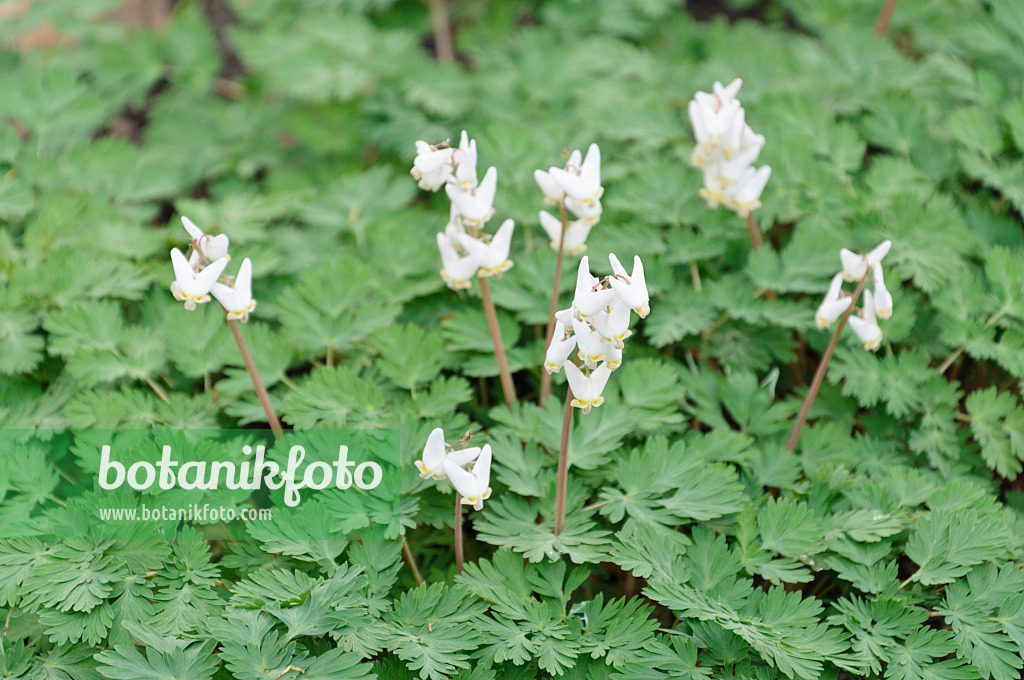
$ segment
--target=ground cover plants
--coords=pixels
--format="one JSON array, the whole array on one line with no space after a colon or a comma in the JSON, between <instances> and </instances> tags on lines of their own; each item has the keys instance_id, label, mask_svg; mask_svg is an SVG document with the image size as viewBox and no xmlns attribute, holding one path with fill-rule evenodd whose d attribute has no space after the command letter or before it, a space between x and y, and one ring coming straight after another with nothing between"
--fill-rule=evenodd
<instances>
[{"instance_id":1,"label":"ground cover plants","mask_svg":"<svg viewBox=\"0 0 1024 680\"><path fill-rule=\"evenodd\" d=\"M580 679L755 678L1018 679L1024 666L1024 404L1024 6L1014 0L681 2L658 0L417 1L413 0L179 1L150 28L128 25L112 0L0 3L0 677L39 680L576 678ZM158 431L175 443L197 431L315 439L339 428L397 433L398 466L383 482L399 500L362 510L304 490L297 513L262 522L171 521L105 536L98 509L152 497L141 491L105 491L70 433ZM215 492L219 506L250 507L247 490Z\"/></svg>"}]
</instances>

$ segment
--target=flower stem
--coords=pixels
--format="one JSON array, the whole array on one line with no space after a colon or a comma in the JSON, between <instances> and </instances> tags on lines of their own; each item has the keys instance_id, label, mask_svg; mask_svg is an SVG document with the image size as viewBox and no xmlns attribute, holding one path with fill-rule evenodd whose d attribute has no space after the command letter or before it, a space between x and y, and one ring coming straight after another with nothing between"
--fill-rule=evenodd
<instances>
[{"instance_id":1,"label":"flower stem","mask_svg":"<svg viewBox=\"0 0 1024 680\"><path fill-rule=\"evenodd\" d=\"M897 1L898 0L885 0L882 8L879 14L874 31L874 35L879 38L884 37L888 30L889 26Z\"/></svg>"},{"instance_id":2,"label":"flower stem","mask_svg":"<svg viewBox=\"0 0 1024 680\"><path fill-rule=\"evenodd\" d=\"M455 496L455 513L454 536L454 549L457 574L462 574L464 561L462 509L462 497L460 493L456 491Z\"/></svg>"},{"instance_id":3,"label":"flower stem","mask_svg":"<svg viewBox=\"0 0 1024 680\"><path fill-rule=\"evenodd\" d=\"M746 219L751 242L752 246L755 251L760 250L763 246L763 240L761 231L753 212L749 212ZM778 300L777 296L774 290L769 289L764 292L765 300Z\"/></svg>"},{"instance_id":4,"label":"flower stem","mask_svg":"<svg viewBox=\"0 0 1024 680\"><path fill-rule=\"evenodd\" d=\"M940 374L944 374L949 368L963 353L965 351L963 347L959 347L945 359L938 369Z\"/></svg>"},{"instance_id":5,"label":"flower stem","mask_svg":"<svg viewBox=\"0 0 1024 680\"><path fill-rule=\"evenodd\" d=\"M160 399L166 403L170 403L170 399L166 392L151 378L147 376L145 379L148 385L157 395Z\"/></svg>"},{"instance_id":6,"label":"flower stem","mask_svg":"<svg viewBox=\"0 0 1024 680\"><path fill-rule=\"evenodd\" d=\"M560 534L564 528L568 473L568 448L570 431L572 423L573 408L571 404L573 397L571 388L567 386L567 391L563 419L558 461L556 491L555 518L554 535Z\"/></svg>"},{"instance_id":7,"label":"flower stem","mask_svg":"<svg viewBox=\"0 0 1024 680\"><path fill-rule=\"evenodd\" d=\"M696 260L691 260L689 264L693 287L696 293L702 293L702 281L700 275L698 266Z\"/></svg>"},{"instance_id":8,"label":"flower stem","mask_svg":"<svg viewBox=\"0 0 1024 680\"><path fill-rule=\"evenodd\" d=\"M552 339L555 323L555 314L558 308L560 283L564 251L564 239L568 224L568 216L566 204L562 200L560 207L562 227L559 242L548 318L545 335L545 352L550 345ZM540 405L550 395L551 387L551 376L546 370L541 373L541 380L539 400Z\"/></svg>"},{"instance_id":9,"label":"flower stem","mask_svg":"<svg viewBox=\"0 0 1024 680\"><path fill-rule=\"evenodd\" d=\"M429 11L431 20L435 51L437 61L444 63L451 63L455 62L455 56L448 11L447 0L428 0Z\"/></svg>"},{"instance_id":10,"label":"flower stem","mask_svg":"<svg viewBox=\"0 0 1024 680\"><path fill-rule=\"evenodd\" d=\"M403 554L409 566L415 581L418 586L423 584L423 579L417 566L416 561L412 553L406 537L403 536L402 541Z\"/></svg>"},{"instance_id":11,"label":"flower stem","mask_svg":"<svg viewBox=\"0 0 1024 680\"><path fill-rule=\"evenodd\" d=\"M486 277L479 276L483 304L499 369L499 373L504 397L508 407L512 410L517 397L497 319L496 312L490 293Z\"/></svg>"},{"instance_id":12,"label":"flower stem","mask_svg":"<svg viewBox=\"0 0 1024 680\"><path fill-rule=\"evenodd\" d=\"M803 427L807 420L809 412L826 373L828 365L834 352L841 334L855 305L851 304L842 316L839 321L824 355L819 364L814 378L786 446L787 451L794 451ZM858 299L867 281L870 271L870 267L858 284L852 296L854 301Z\"/></svg>"},{"instance_id":13,"label":"flower stem","mask_svg":"<svg viewBox=\"0 0 1024 680\"><path fill-rule=\"evenodd\" d=\"M280 439L283 435L282 426L275 412L266 389L260 377L237 323L234 319L227 319L228 325L239 348L243 360L253 382L257 395L276 438Z\"/></svg>"},{"instance_id":14,"label":"flower stem","mask_svg":"<svg viewBox=\"0 0 1024 680\"><path fill-rule=\"evenodd\" d=\"M754 250L759 250L763 245L763 241L762 234L753 212L749 212L746 217L750 239Z\"/></svg>"}]
</instances>

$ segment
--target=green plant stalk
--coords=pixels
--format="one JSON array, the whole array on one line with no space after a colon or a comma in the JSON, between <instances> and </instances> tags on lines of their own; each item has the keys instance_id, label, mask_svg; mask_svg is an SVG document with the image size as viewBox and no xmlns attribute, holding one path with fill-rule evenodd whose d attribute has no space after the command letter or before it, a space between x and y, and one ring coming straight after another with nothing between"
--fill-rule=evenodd
<instances>
[{"instance_id":1,"label":"green plant stalk","mask_svg":"<svg viewBox=\"0 0 1024 680\"><path fill-rule=\"evenodd\" d=\"M545 352L550 345L552 339L555 323L555 315L558 309L560 282L563 262L565 233L568 225L568 216L566 204L563 200L560 205L560 210L562 226L559 242L548 318L545 335ZM541 375L541 381L539 399L540 405L550 395L551 387L551 376L545 369Z\"/></svg>"},{"instance_id":2,"label":"green plant stalk","mask_svg":"<svg viewBox=\"0 0 1024 680\"><path fill-rule=\"evenodd\" d=\"M517 397L497 319L496 312L490 293L486 277L478 276L481 288L481 294L484 308L499 370L499 374L504 398L508 407L512 410Z\"/></svg>"},{"instance_id":3,"label":"green plant stalk","mask_svg":"<svg viewBox=\"0 0 1024 680\"><path fill-rule=\"evenodd\" d=\"M854 307L852 302L839 321L824 355L819 364L814 378L786 446L787 451L794 451L801 432L807 420L809 412L824 378L830 361L836 348L840 336ZM853 302L858 299L867 281L870 271L870 267L858 284L852 296Z\"/></svg>"},{"instance_id":4,"label":"green plant stalk","mask_svg":"<svg viewBox=\"0 0 1024 680\"><path fill-rule=\"evenodd\" d=\"M415 558L412 553L406 537L403 535L402 542L403 553L407 563L409 566L417 586L422 585L424 581L417 566Z\"/></svg>"},{"instance_id":5,"label":"green plant stalk","mask_svg":"<svg viewBox=\"0 0 1024 680\"><path fill-rule=\"evenodd\" d=\"M454 534L454 549L457 574L461 575L463 573L464 557L463 532L462 501L462 495L456 490L455 497L455 511Z\"/></svg>"},{"instance_id":6,"label":"green plant stalk","mask_svg":"<svg viewBox=\"0 0 1024 680\"><path fill-rule=\"evenodd\" d=\"M237 344L247 370L252 380L255 390L276 438L279 439L283 437L283 429L270 400L269 395L261 379L236 321L229 318L227 322Z\"/></svg>"},{"instance_id":7,"label":"green plant stalk","mask_svg":"<svg viewBox=\"0 0 1024 680\"><path fill-rule=\"evenodd\" d=\"M565 521L568 472L568 448L569 438L572 422L573 408L571 404L573 397L571 387L567 387L567 391L564 410L557 471L555 514L554 534L559 535L564 528Z\"/></svg>"}]
</instances>

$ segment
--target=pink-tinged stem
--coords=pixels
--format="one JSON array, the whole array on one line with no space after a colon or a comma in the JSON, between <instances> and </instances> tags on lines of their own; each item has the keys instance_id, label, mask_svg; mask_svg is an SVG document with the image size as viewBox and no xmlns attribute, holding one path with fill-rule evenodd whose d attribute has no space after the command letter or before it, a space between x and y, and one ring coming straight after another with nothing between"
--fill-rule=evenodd
<instances>
[{"instance_id":1,"label":"pink-tinged stem","mask_svg":"<svg viewBox=\"0 0 1024 680\"><path fill-rule=\"evenodd\" d=\"M280 422L272 405L267 391L256 368L250 353L240 331L237 321L233 319L227 319L228 325L238 346L244 362L252 380L255 390L276 438L280 439L283 435L283 430Z\"/></svg>"},{"instance_id":2,"label":"pink-tinged stem","mask_svg":"<svg viewBox=\"0 0 1024 680\"><path fill-rule=\"evenodd\" d=\"M824 378L830 361L837 345L840 336L854 307L852 302L840 319L824 355L819 364L814 378L786 446L788 451L794 451L801 432L807 420L809 412ZM859 282L852 297L854 302L858 299L865 285L870 273L870 269Z\"/></svg>"},{"instance_id":3,"label":"pink-tinged stem","mask_svg":"<svg viewBox=\"0 0 1024 680\"><path fill-rule=\"evenodd\" d=\"M560 205L562 227L559 242L548 318L545 335L545 352L550 345L555 325L555 315L558 310L560 282L563 262L565 233L568 225L568 217L567 208L564 201ZM546 370L541 373L541 380L539 400L540 405L550 395L551 387L551 376Z\"/></svg>"},{"instance_id":4,"label":"pink-tinged stem","mask_svg":"<svg viewBox=\"0 0 1024 680\"><path fill-rule=\"evenodd\" d=\"M463 533L462 502L462 497L460 493L456 491L455 496L455 515L454 538L454 548L457 574L462 574L464 562Z\"/></svg>"},{"instance_id":5,"label":"pink-tinged stem","mask_svg":"<svg viewBox=\"0 0 1024 680\"><path fill-rule=\"evenodd\" d=\"M487 278L480 276L481 295L498 366L501 384L505 401L509 408L512 409L517 398L516 393L499 327L495 308L490 293Z\"/></svg>"},{"instance_id":6,"label":"pink-tinged stem","mask_svg":"<svg viewBox=\"0 0 1024 680\"><path fill-rule=\"evenodd\" d=\"M763 245L763 241L762 234L753 212L749 212L746 219L751 242L754 250L759 250Z\"/></svg>"},{"instance_id":7,"label":"pink-tinged stem","mask_svg":"<svg viewBox=\"0 0 1024 680\"><path fill-rule=\"evenodd\" d=\"M573 408L571 404L573 397L571 388L567 387L567 391L564 410L557 471L555 517L554 535L558 535L562 532L565 522L568 470L568 446L573 413Z\"/></svg>"},{"instance_id":8,"label":"pink-tinged stem","mask_svg":"<svg viewBox=\"0 0 1024 680\"><path fill-rule=\"evenodd\" d=\"M888 30L895 7L898 0L885 0L878 17L874 31L874 35L879 38L884 37Z\"/></svg>"}]
</instances>

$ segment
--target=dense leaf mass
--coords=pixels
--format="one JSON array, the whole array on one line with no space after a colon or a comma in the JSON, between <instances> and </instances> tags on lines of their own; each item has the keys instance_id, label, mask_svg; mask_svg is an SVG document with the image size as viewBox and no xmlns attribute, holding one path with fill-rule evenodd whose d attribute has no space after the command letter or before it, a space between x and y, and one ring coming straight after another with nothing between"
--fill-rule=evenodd
<instances>
[{"instance_id":1,"label":"dense leaf mass","mask_svg":"<svg viewBox=\"0 0 1024 680\"><path fill-rule=\"evenodd\" d=\"M0 436L0 677L33 680L329 680L660 679L865 677L892 680L1014 680L1024 670L1024 412L1019 381L1024 375L1024 5L1018 0L898 2L885 38L872 35L882 1L451 0L455 62L436 60L428 5L410 0L285 0L127 4L174 8L152 28L127 25L111 0L52 0L0 5L0 429L57 438L63 428L239 428L267 421L218 309L185 310L171 298L169 249L184 242L177 216L186 214L253 260L257 309L242 331L286 428L395 428L402 433L401 517L357 516L337 496L309 502L295 518L225 529L165 522L161 534L100 535L94 514L133 495L99 490L81 453ZM555 376L554 396L536 405L555 256L537 220L542 198L531 173L596 140L602 147L605 212L588 240L591 262L641 255L653 313L639 323L603 405L573 424L565 531L553 533L564 377ZM445 197L419 192L409 174L416 139L455 141L463 128L479 141L480 167L499 167L498 212L516 220L512 269L490 285L521 401L506 409L479 290L448 291L434 242L447 213ZM703 204L686 106L694 92L742 76L745 113L767 140L759 160L774 169L756 215L767 243L752 252L743 219ZM845 247L863 253L885 238L894 242L885 269L897 310L875 355L844 335L795 452L783 447L829 337L812 316ZM494 449L493 494L482 511L467 515L467 569L455 575L451 496L445 483L418 478L414 465L430 430L473 435ZM376 536L349 536L373 519L384 527ZM232 506L246 498L222 489L210 497ZM417 586L397 534L426 582ZM565 276L563 307L575 281Z\"/></svg>"}]
</instances>

